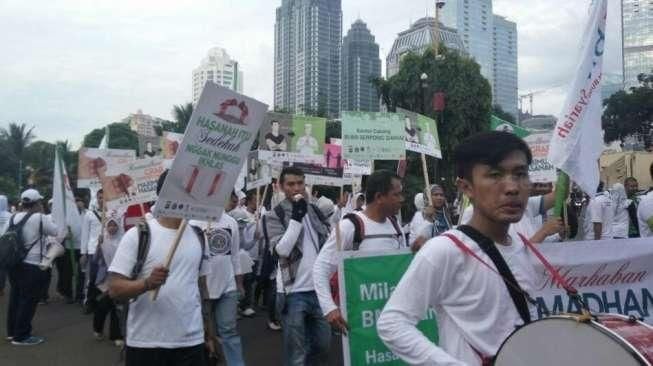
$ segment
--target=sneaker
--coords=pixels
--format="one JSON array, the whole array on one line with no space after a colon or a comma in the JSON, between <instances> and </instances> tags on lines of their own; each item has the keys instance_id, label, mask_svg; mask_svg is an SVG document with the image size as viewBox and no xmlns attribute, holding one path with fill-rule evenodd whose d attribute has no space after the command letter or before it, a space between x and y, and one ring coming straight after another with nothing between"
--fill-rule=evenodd
<instances>
[{"instance_id":1,"label":"sneaker","mask_svg":"<svg viewBox=\"0 0 653 366\"><path fill-rule=\"evenodd\" d=\"M279 331L282 329L280 325L276 322L272 321L269 321L267 324L268 329L275 331Z\"/></svg>"},{"instance_id":2,"label":"sneaker","mask_svg":"<svg viewBox=\"0 0 653 366\"><path fill-rule=\"evenodd\" d=\"M16 346L32 346L40 344L44 342L44 338L42 337L35 336L31 336L21 341L17 341L13 340L11 343Z\"/></svg>"},{"instance_id":3,"label":"sneaker","mask_svg":"<svg viewBox=\"0 0 653 366\"><path fill-rule=\"evenodd\" d=\"M249 307L242 311L241 310L241 314L246 317L251 317L255 315L257 313L250 307Z\"/></svg>"},{"instance_id":4,"label":"sneaker","mask_svg":"<svg viewBox=\"0 0 653 366\"><path fill-rule=\"evenodd\" d=\"M124 341L122 340L115 340L114 343L115 346L118 347L123 347L124 345Z\"/></svg>"},{"instance_id":5,"label":"sneaker","mask_svg":"<svg viewBox=\"0 0 653 366\"><path fill-rule=\"evenodd\" d=\"M104 339L104 337L102 333L94 332L93 334L94 338L98 341L100 341Z\"/></svg>"},{"instance_id":6,"label":"sneaker","mask_svg":"<svg viewBox=\"0 0 653 366\"><path fill-rule=\"evenodd\" d=\"M4 339L8 342L9 342L13 341L13 336L8 336Z\"/></svg>"}]
</instances>

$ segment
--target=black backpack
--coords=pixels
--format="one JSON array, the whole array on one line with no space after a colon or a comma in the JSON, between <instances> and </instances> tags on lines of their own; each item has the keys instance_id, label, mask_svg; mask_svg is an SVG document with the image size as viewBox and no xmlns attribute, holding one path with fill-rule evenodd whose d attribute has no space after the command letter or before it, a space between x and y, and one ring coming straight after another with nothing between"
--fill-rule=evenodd
<instances>
[{"instance_id":1,"label":"black backpack","mask_svg":"<svg viewBox=\"0 0 653 366\"><path fill-rule=\"evenodd\" d=\"M365 226L363 221L357 214L353 213L349 213L342 218L347 219L351 221L354 226L353 246L352 250L356 251L359 250L361 242L366 239L385 238L392 238L397 240L400 245L403 244L405 247L405 239L403 235L400 227L395 216L389 216L388 219L392 224L397 234L380 234L366 235L365 230Z\"/></svg>"},{"instance_id":2,"label":"black backpack","mask_svg":"<svg viewBox=\"0 0 653 366\"><path fill-rule=\"evenodd\" d=\"M15 214L11 216L7 230L0 238L0 269L9 270L22 262L33 247L42 240L42 220L40 220L39 229L39 238L29 245L25 244L22 231L25 224L34 213L28 213L17 223L14 222Z\"/></svg>"}]
</instances>

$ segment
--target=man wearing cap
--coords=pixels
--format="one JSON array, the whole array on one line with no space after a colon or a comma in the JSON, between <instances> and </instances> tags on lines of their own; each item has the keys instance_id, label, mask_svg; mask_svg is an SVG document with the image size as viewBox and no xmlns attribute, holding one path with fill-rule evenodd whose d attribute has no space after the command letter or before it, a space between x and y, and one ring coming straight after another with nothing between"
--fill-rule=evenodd
<instances>
[{"instance_id":1,"label":"man wearing cap","mask_svg":"<svg viewBox=\"0 0 653 366\"><path fill-rule=\"evenodd\" d=\"M41 202L42 197L36 189L28 189L22 193L21 200L23 211L14 214L10 220L10 224L17 224L25 220L22 230L23 243L29 250L24 260L9 271L9 279L11 287L7 315L7 340L11 341L13 345L22 346L38 345L44 341L43 337L33 336L31 323L34 316L42 289L47 279L47 274L38 267L47 250L47 236L56 236L58 231L56 225L42 213L43 209Z\"/></svg>"}]
</instances>

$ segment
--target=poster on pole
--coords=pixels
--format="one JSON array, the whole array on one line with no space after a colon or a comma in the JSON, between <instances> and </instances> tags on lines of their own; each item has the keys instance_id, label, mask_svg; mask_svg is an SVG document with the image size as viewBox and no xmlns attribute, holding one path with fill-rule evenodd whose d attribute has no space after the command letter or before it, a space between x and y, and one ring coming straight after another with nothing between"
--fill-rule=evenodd
<instances>
[{"instance_id":1,"label":"poster on pole","mask_svg":"<svg viewBox=\"0 0 653 366\"><path fill-rule=\"evenodd\" d=\"M259 151L251 151L248 155L247 165L246 186L246 190L250 190L265 186L272 182L271 167L267 161L259 159Z\"/></svg>"},{"instance_id":2,"label":"poster on pole","mask_svg":"<svg viewBox=\"0 0 653 366\"><path fill-rule=\"evenodd\" d=\"M402 251L380 252L348 251L343 252L338 271L341 308L343 315L350 327L348 337L342 337L344 365L406 365L387 348L378 336L376 328L376 321L392 292L407 269L413 257L409 250ZM429 309L417 327L428 339L437 344L438 340L437 324L434 309Z\"/></svg>"},{"instance_id":3,"label":"poster on pole","mask_svg":"<svg viewBox=\"0 0 653 366\"><path fill-rule=\"evenodd\" d=\"M342 156L342 148L340 145L332 144L324 144L324 156L323 158L324 164L317 164L295 163L292 165L302 170L305 174L305 180L306 184L311 185L340 186L343 184L342 178L343 174L344 160ZM285 166L290 165L286 163Z\"/></svg>"},{"instance_id":4,"label":"poster on pole","mask_svg":"<svg viewBox=\"0 0 653 366\"><path fill-rule=\"evenodd\" d=\"M107 210L114 210L125 209L130 206L155 201L157 197L156 190L158 179L165 169L164 160L160 157L135 160L121 164L116 164L109 167L107 174L102 180L102 186L104 195L104 199Z\"/></svg>"},{"instance_id":5,"label":"poster on pole","mask_svg":"<svg viewBox=\"0 0 653 366\"><path fill-rule=\"evenodd\" d=\"M282 113L268 112L259 134L259 158L276 164L289 163L324 164L323 155L326 127L326 119L315 117L293 115Z\"/></svg>"},{"instance_id":6,"label":"poster on pole","mask_svg":"<svg viewBox=\"0 0 653 366\"><path fill-rule=\"evenodd\" d=\"M136 153L134 150L116 149L80 148L79 152L78 175L77 186L80 188L88 188L92 191L98 191L101 187L101 177L106 175L107 170L110 166L127 163L136 159Z\"/></svg>"},{"instance_id":7,"label":"poster on pole","mask_svg":"<svg viewBox=\"0 0 653 366\"><path fill-rule=\"evenodd\" d=\"M211 82L207 82L199 101L192 115L185 133L155 206L155 216L173 217L211 221L217 220L223 211L224 204L234 187L238 175L247 158L251 146L265 116L267 105L258 101Z\"/></svg>"},{"instance_id":8,"label":"poster on pole","mask_svg":"<svg viewBox=\"0 0 653 366\"><path fill-rule=\"evenodd\" d=\"M138 134L139 148L139 158L153 158L157 156L161 156L162 152L161 141L161 137L157 136L142 135Z\"/></svg>"},{"instance_id":9,"label":"poster on pole","mask_svg":"<svg viewBox=\"0 0 653 366\"><path fill-rule=\"evenodd\" d=\"M162 135L161 142L161 154L165 161L166 167L168 168L171 166L183 139L184 134L166 131L164 131Z\"/></svg>"},{"instance_id":10,"label":"poster on pole","mask_svg":"<svg viewBox=\"0 0 653 366\"><path fill-rule=\"evenodd\" d=\"M532 162L529 168L529 174L531 182L538 183L542 183L555 182L557 179L557 171L555 166L547 160L551 138L551 133L537 133L535 134L531 134L523 138L525 142L529 145L532 155Z\"/></svg>"},{"instance_id":11,"label":"poster on pole","mask_svg":"<svg viewBox=\"0 0 653 366\"><path fill-rule=\"evenodd\" d=\"M436 121L426 116L410 111L401 108L397 108L397 113L401 115L404 119L405 146L406 150L412 151L441 159L442 157Z\"/></svg>"},{"instance_id":12,"label":"poster on pole","mask_svg":"<svg viewBox=\"0 0 653 366\"><path fill-rule=\"evenodd\" d=\"M342 112L342 141L344 158L356 160L397 160L405 158L404 126L403 121L400 115L395 113L373 112Z\"/></svg>"}]
</instances>

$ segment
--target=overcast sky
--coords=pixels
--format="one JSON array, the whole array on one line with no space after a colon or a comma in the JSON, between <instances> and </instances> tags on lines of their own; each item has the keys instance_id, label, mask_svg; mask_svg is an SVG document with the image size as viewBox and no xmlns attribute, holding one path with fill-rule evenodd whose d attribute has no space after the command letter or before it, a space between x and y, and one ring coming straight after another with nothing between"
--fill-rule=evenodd
<instances>
[{"instance_id":1,"label":"overcast sky","mask_svg":"<svg viewBox=\"0 0 653 366\"><path fill-rule=\"evenodd\" d=\"M50 0L46 1L0 0L0 40L4 50L0 58L0 128L13 121L34 125L37 138L51 141L67 139L75 145L92 129L123 118L139 109L148 114L171 120L171 106L192 100L191 73L212 46L225 47L229 54L240 62L244 75L244 92L271 105L273 94L274 11L282 0L109 0ZM494 0L494 12L518 23L519 93L548 89L534 98L534 113L558 114L577 61L580 34L587 18L589 0ZM380 46L383 63L397 33L406 29L410 22L433 12L433 0L343 0L343 36L358 16L367 23ZM621 73L619 0L609 0L605 73Z\"/></svg>"}]
</instances>

